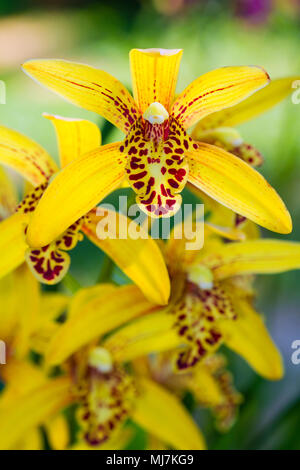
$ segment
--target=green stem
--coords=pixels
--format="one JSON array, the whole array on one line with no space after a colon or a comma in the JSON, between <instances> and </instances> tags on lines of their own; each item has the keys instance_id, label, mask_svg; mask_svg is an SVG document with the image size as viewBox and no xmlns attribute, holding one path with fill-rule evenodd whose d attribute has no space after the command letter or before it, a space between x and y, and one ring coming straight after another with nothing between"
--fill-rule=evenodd
<instances>
[{"instance_id":1,"label":"green stem","mask_svg":"<svg viewBox=\"0 0 300 470\"><path fill-rule=\"evenodd\" d=\"M104 257L100 272L98 278L97 282L99 283L111 281L112 273L114 268L114 264L110 257L108 256L104 253Z\"/></svg>"},{"instance_id":2,"label":"green stem","mask_svg":"<svg viewBox=\"0 0 300 470\"><path fill-rule=\"evenodd\" d=\"M63 279L62 284L73 294L74 294L82 287L78 281L69 273L67 273Z\"/></svg>"}]
</instances>

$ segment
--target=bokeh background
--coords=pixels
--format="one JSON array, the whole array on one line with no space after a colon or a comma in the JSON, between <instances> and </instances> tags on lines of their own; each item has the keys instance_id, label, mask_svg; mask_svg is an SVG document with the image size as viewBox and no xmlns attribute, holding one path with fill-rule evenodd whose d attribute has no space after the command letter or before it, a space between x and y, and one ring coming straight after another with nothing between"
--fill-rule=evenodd
<instances>
[{"instance_id":1,"label":"bokeh background","mask_svg":"<svg viewBox=\"0 0 300 470\"><path fill-rule=\"evenodd\" d=\"M205 71L226 65L256 64L264 66L273 78L300 74L300 0L140 0L132 1L44 0L0 0L0 79L5 81L7 90L6 105L0 105L0 123L24 133L37 141L57 159L56 139L51 123L40 115L45 112L71 117L83 117L98 123L103 131L104 143L118 139L118 131L97 115L73 106L35 83L21 71L21 63L30 58L53 57L79 61L104 69L118 78L130 89L128 53L131 48L184 48L184 53L178 83L178 91ZM190 398L186 397L186 406L191 409L204 431L211 449L300 449L300 443L300 365L292 365L291 358L293 341L300 338L300 271L275 276L261 276L257 279L258 305L284 358L286 374L282 381L274 383L260 379L240 358L225 351L238 388L245 398L240 410L239 419L230 432L224 435L217 432L209 412L194 408ZM283 197L292 215L294 226L293 234L284 237L300 241L300 105L293 104L290 97L265 115L239 127L243 137L260 149L266 159L262 172ZM85 240L72 253L71 274L84 286L92 285L96 281L103 262L103 254ZM142 431L137 429L129 448L143 448L145 441ZM128 282L115 267L112 273L113 279L119 283Z\"/></svg>"}]
</instances>

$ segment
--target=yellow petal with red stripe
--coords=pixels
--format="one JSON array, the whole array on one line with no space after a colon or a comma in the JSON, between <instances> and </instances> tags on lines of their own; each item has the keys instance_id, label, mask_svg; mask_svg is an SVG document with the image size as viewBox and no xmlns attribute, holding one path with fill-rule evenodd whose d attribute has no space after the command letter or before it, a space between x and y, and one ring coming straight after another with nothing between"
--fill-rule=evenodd
<instances>
[{"instance_id":1,"label":"yellow petal with red stripe","mask_svg":"<svg viewBox=\"0 0 300 470\"><path fill-rule=\"evenodd\" d=\"M42 183L58 170L57 165L47 152L38 144L32 140L16 131L0 126L0 163L9 166L19 173L34 186L40 185Z\"/></svg>"},{"instance_id":2,"label":"yellow petal with red stripe","mask_svg":"<svg viewBox=\"0 0 300 470\"><path fill-rule=\"evenodd\" d=\"M137 117L137 110L136 105L132 97L126 88L114 77L102 70L87 65L63 60L49 59L44 59L40 60L32 60L23 64L23 69L35 79L65 98L77 105L88 110L98 113L126 133Z\"/></svg>"},{"instance_id":3,"label":"yellow petal with red stripe","mask_svg":"<svg viewBox=\"0 0 300 470\"><path fill-rule=\"evenodd\" d=\"M108 210L105 210L105 219L113 221L113 233L109 223L104 227L100 225L100 218L94 210L89 213L89 222L85 225L83 230L92 242L106 252L130 279L137 284L148 299L158 304L167 304L170 293L170 282L167 269L161 252L156 242L143 229L139 230L137 224L123 214ZM139 238L134 238L131 234L131 228L135 233L139 232ZM120 238L121 229L126 232L126 238Z\"/></svg>"},{"instance_id":4,"label":"yellow petal with red stripe","mask_svg":"<svg viewBox=\"0 0 300 470\"><path fill-rule=\"evenodd\" d=\"M192 418L176 396L156 383L149 379L143 378L138 381L140 393L136 403L136 408L133 414L133 420L150 433L169 445L172 448L182 450L204 450L206 446L204 438L201 432Z\"/></svg>"},{"instance_id":5,"label":"yellow petal with red stripe","mask_svg":"<svg viewBox=\"0 0 300 470\"><path fill-rule=\"evenodd\" d=\"M80 307L73 310L69 319L65 324L61 326L56 335L53 337L46 355L46 360L49 365L59 364L81 347L98 337L120 326L130 320L146 313L153 309L153 304L149 303L136 286L125 286L112 290L111 285L103 285L97 295L93 294L90 299L84 302L82 298L82 294L78 293L80 297L79 304L75 296L74 301Z\"/></svg>"},{"instance_id":6,"label":"yellow petal with red stripe","mask_svg":"<svg viewBox=\"0 0 300 470\"><path fill-rule=\"evenodd\" d=\"M185 128L189 128L199 120L210 114L225 108L235 105L249 96L267 84L270 80L268 75L263 68L254 66L230 66L221 68L208 72L192 82L176 99L172 106L172 114L183 124Z\"/></svg>"},{"instance_id":7,"label":"yellow petal with red stripe","mask_svg":"<svg viewBox=\"0 0 300 470\"><path fill-rule=\"evenodd\" d=\"M168 111L174 98L174 95L182 52L182 50L178 49L133 49L130 53L130 60L133 88L134 97L138 105L140 113L143 114L150 104L154 102L160 102Z\"/></svg>"},{"instance_id":8,"label":"yellow petal with red stripe","mask_svg":"<svg viewBox=\"0 0 300 470\"><path fill-rule=\"evenodd\" d=\"M224 321L218 326L223 335L225 344L231 349L243 357L257 373L269 380L278 380L282 378L283 374L283 367L281 355L269 334L264 324L261 316L255 311L247 300L239 299L234 299L234 305L238 316L236 320L232 322Z\"/></svg>"},{"instance_id":9,"label":"yellow petal with red stripe","mask_svg":"<svg viewBox=\"0 0 300 470\"><path fill-rule=\"evenodd\" d=\"M97 148L101 145L101 133L97 125L90 121L82 119L67 118L55 115L44 113L43 116L48 119L51 120L55 128L57 137L61 167L65 166L73 160L84 154Z\"/></svg>"},{"instance_id":10,"label":"yellow petal with red stripe","mask_svg":"<svg viewBox=\"0 0 300 470\"><path fill-rule=\"evenodd\" d=\"M124 176L124 168L125 162L118 149L120 144L114 143L99 148L74 160L57 175L44 193L37 207L32 216L31 222L28 227L27 238L28 244L32 247L36 248L47 245L54 240L77 220L88 212L94 207L107 195L119 186Z\"/></svg>"},{"instance_id":11,"label":"yellow petal with red stripe","mask_svg":"<svg viewBox=\"0 0 300 470\"><path fill-rule=\"evenodd\" d=\"M25 259L25 253L28 247L25 241L25 237L24 230L29 217L25 214L19 213L15 213L0 223L0 251L1 255L0 260L0 278L4 276L21 264Z\"/></svg>"},{"instance_id":12,"label":"yellow petal with red stripe","mask_svg":"<svg viewBox=\"0 0 300 470\"><path fill-rule=\"evenodd\" d=\"M22 398L12 403L4 409L0 407L0 420L1 424L0 431L0 449L6 450L11 449L18 440L32 428L41 424L47 419L68 405L72 400L70 392L71 382L66 378L59 378L49 380L44 384L25 394Z\"/></svg>"},{"instance_id":13,"label":"yellow petal with red stripe","mask_svg":"<svg viewBox=\"0 0 300 470\"><path fill-rule=\"evenodd\" d=\"M198 143L198 149L188 152L189 164L190 168L189 175L189 181L194 185L222 204L235 212L248 218L260 225L273 231L281 233L289 233L292 229L292 224L290 215L281 199L276 192L257 171L237 157L218 147L208 144L202 143Z\"/></svg>"},{"instance_id":14,"label":"yellow petal with red stripe","mask_svg":"<svg viewBox=\"0 0 300 470\"><path fill-rule=\"evenodd\" d=\"M198 130L209 129L221 126L235 126L254 118L267 111L295 91L300 82L300 76L294 76L290 77L272 80L267 86L240 103L234 106L212 114L206 117L198 123L197 128Z\"/></svg>"},{"instance_id":15,"label":"yellow petal with red stripe","mask_svg":"<svg viewBox=\"0 0 300 470\"><path fill-rule=\"evenodd\" d=\"M300 268L300 243L271 239L262 239L258 240L252 240L235 243L226 244L217 248L213 254L207 258L207 264L213 271L215 279L222 279L242 274L278 273ZM202 261L206 263L205 257Z\"/></svg>"}]
</instances>

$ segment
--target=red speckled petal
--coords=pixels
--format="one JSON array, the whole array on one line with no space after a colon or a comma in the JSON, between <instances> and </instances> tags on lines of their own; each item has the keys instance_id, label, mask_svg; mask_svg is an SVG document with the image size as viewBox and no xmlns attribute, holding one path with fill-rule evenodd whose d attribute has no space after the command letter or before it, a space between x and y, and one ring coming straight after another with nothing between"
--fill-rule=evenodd
<instances>
[{"instance_id":1,"label":"red speckled petal","mask_svg":"<svg viewBox=\"0 0 300 470\"><path fill-rule=\"evenodd\" d=\"M186 183L188 175L188 163L185 157L185 153L190 147L191 143L190 139L182 128L175 120L171 120L166 139L162 139L157 142L153 139L148 139L144 138L140 120L135 123L120 149L127 157L126 171L128 180L132 188L137 193L137 202L142 210L152 217L169 217L175 214L181 205L181 197L179 193L182 191Z\"/></svg>"},{"instance_id":2,"label":"red speckled petal","mask_svg":"<svg viewBox=\"0 0 300 470\"><path fill-rule=\"evenodd\" d=\"M83 222L83 218L82 218L67 229L60 238L46 246L38 249L28 249L25 256L27 262L34 276L42 283L51 285L59 283L67 272L70 264L70 256L65 251L72 250L83 237L82 233L80 232Z\"/></svg>"},{"instance_id":3,"label":"red speckled petal","mask_svg":"<svg viewBox=\"0 0 300 470\"><path fill-rule=\"evenodd\" d=\"M221 283L215 283L212 289L202 289L190 282L187 286L185 295L182 301L175 306L176 320L175 327L183 341L187 343L188 347L176 354L176 369L183 370L193 366L209 354L216 350L222 344L223 340L222 335L218 326L218 320L233 320L236 316L229 296L223 287Z\"/></svg>"}]
</instances>

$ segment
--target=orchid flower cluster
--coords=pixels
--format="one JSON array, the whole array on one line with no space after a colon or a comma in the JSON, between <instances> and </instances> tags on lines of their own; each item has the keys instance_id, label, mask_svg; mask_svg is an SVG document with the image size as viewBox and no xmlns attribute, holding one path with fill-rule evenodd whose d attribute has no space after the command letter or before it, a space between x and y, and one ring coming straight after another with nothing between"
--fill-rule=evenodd
<instances>
[{"instance_id":1,"label":"orchid flower cluster","mask_svg":"<svg viewBox=\"0 0 300 470\"><path fill-rule=\"evenodd\" d=\"M124 133L124 140L101 146L101 132L95 124L86 120L44 114L54 127L57 136L60 165L39 144L11 129L0 126L0 338L7 346L7 362L0 366L0 376L4 387L0 396L0 449L41 449L44 435L52 449L126 449L133 437L136 424L145 430L148 449L206 449L205 437L191 410L184 407L182 397L191 392L197 405L210 410L220 433L229 430L237 419L242 396L236 389L223 350L228 348L243 357L256 373L269 380L280 380L284 374L281 356L255 306L254 275L283 272L300 268L300 243L261 237L258 225L283 235L292 231L291 217L283 201L257 169L263 162L262 153L243 139L234 126L255 117L275 105L292 91L293 77L271 80L264 68L253 66L223 67L200 76L176 96L175 91L182 50L134 49L130 53L133 95L115 78L104 71L86 65L60 60L33 60L22 65L26 73L73 103L101 115ZM128 186L133 190L139 208L150 220L173 217L180 208L185 185L205 205L204 244L203 249L188 251L184 236L178 237L176 224L167 242L151 239L143 226L144 236L137 238L98 237L97 205L112 192ZM65 284L71 259L70 253L85 236L129 277L130 284L118 285L108 277L90 287L73 286L71 296L62 289L43 289L43 285ZM18 172L26 181L23 200L19 202L16 190L6 166ZM125 214L120 215L119 224L126 227L132 220ZM76 423L76 437L70 427L70 415Z\"/></svg>"}]
</instances>

